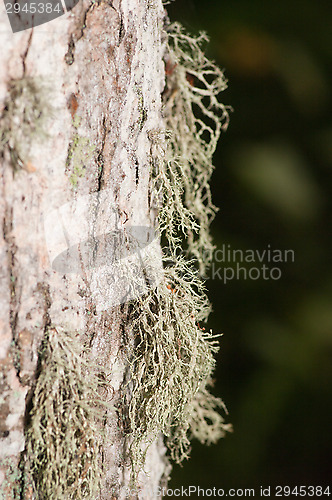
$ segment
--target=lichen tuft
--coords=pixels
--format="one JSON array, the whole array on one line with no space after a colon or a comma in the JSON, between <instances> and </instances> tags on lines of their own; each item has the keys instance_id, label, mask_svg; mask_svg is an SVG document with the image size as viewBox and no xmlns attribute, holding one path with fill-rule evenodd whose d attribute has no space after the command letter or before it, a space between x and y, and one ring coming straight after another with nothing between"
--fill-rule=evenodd
<instances>
[{"instance_id":1,"label":"lichen tuft","mask_svg":"<svg viewBox=\"0 0 332 500\"><path fill-rule=\"evenodd\" d=\"M159 217L160 225L171 245L176 234L180 231L187 241L188 253L196 257L202 276L209 265L214 247L209 228L217 210L212 200L209 182L213 171L212 157L216 148L221 132L226 130L229 120L228 107L220 102L220 94L228 85L220 68L207 58L202 48L209 38L203 33L196 37L187 34L179 23L172 23L167 30L168 40L165 60L166 70L166 87L164 93L164 116L169 138L165 161L159 162L155 176L158 192L162 191L163 195Z\"/></svg>"},{"instance_id":2,"label":"lichen tuft","mask_svg":"<svg viewBox=\"0 0 332 500\"><path fill-rule=\"evenodd\" d=\"M214 355L219 349L217 337L201 326L208 318L210 306L201 277L209 265L213 248L209 227L217 209L212 202L209 182L213 170L212 157L222 130L226 129L228 122L228 110L219 100L219 94L227 85L221 70L207 59L201 47L207 38L204 34L194 37L186 34L180 24L176 23L167 27L166 86L163 94L165 131L150 131L151 153L151 179L152 205L156 211L160 237L163 244L163 280L132 305L132 323L136 342L135 355L130 359L131 367L129 418L132 431L130 449L135 479L143 466L147 447L162 433L165 437L170 456L177 464L189 456L190 439L194 437L207 444L214 443L232 428L224 420L219 410L226 410L221 399L209 393L215 362Z\"/></svg>"},{"instance_id":3,"label":"lichen tuft","mask_svg":"<svg viewBox=\"0 0 332 500\"><path fill-rule=\"evenodd\" d=\"M43 500L66 498L70 499L91 498L98 488L101 470L98 456L101 438L97 423L103 415L105 407L99 393L102 380L95 367L88 362L87 350L83 349L78 339L59 328L49 328L41 349L38 379L33 393L32 406L26 431L25 469L32 482L36 498Z\"/></svg>"}]
</instances>

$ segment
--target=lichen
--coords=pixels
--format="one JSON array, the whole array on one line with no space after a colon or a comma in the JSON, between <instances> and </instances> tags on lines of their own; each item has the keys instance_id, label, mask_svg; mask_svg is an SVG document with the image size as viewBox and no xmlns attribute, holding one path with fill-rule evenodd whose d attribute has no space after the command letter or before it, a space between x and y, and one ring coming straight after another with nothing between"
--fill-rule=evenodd
<instances>
[{"instance_id":1,"label":"lichen","mask_svg":"<svg viewBox=\"0 0 332 500\"><path fill-rule=\"evenodd\" d=\"M209 228L217 210L212 201L209 182L213 171L212 157L221 133L227 128L229 119L228 108L220 102L220 94L227 86L223 73L214 63L207 58L202 48L209 38L203 33L196 37L188 35L179 23L173 23L167 29L168 38L166 60L166 87L164 93L164 117L169 137L165 160L156 164L156 192L162 193L159 220L160 226L171 245L179 230L186 239L189 253L196 257L202 276L209 265L214 247Z\"/></svg>"},{"instance_id":2,"label":"lichen","mask_svg":"<svg viewBox=\"0 0 332 500\"><path fill-rule=\"evenodd\" d=\"M8 84L8 92L4 103L4 107L0 117L0 155L8 154L14 171L25 168L29 161L29 155L32 142L36 140L44 140L47 136L47 120L52 116L54 111L51 103L50 94L50 90L47 85L42 79L31 77L23 77L23 78L10 80Z\"/></svg>"},{"instance_id":3,"label":"lichen","mask_svg":"<svg viewBox=\"0 0 332 500\"><path fill-rule=\"evenodd\" d=\"M139 300L139 307L133 311L133 328L137 343L134 357L131 362L132 372L131 398L129 412L133 439L131 449L134 471L138 471L144 462L145 452L144 444L153 442L161 431L165 435L171 458L178 463L188 456L190 442L187 436L191 434L206 442L214 442L228 427L224 425L222 417L214 411L215 407L223 405L218 398L208 397L206 387L215 365L213 354L218 350L217 337L199 325L208 318L210 307L204 291L204 287L196 271L192 267L190 274L188 264L178 259L176 264L165 269L164 276L165 280ZM218 424L207 430L207 418ZM206 419L199 418L204 408ZM186 265L186 275L181 274Z\"/></svg>"},{"instance_id":4,"label":"lichen","mask_svg":"<svg viewBox=\"0 0 332 500\"><path fill-rule=\"evenodd\" d=\"M207 268L213 248L209 227L216 211L211 199L209 181L213 170L212 157L221 131L227 127L228 119L227 108L219 102L219 93L227 87L222 73L204 54L201 47L206 38L204 34L194 37L186 34L177 22L167 28L168 40L166 58L166 87L164 93L164 118L166 126L164 131L150 131L152 175L152 204L158 214L159 234L164 245L163 252L164 277L162 281L133 304L132 326L136 340L135 354L131 360L131 372L129 414L132 433L130 449L135 479L145 460L146 446L152 443L160 433L164 434L171 459L178 463L189 456L190 439L194 437L207 444L215 442L232 428L224 420L219 410L225 410L222 400L209 393L215 362L214 355L219 349L217 337L201 325L208 320L210 307L201 275ZM183 252L184 242L187 252Z\"/></svg>"},{"instance_id":5,"label":"lichen","mask_svg":"<svg viewBox=\"0 0 332 500\"><path fill-rule=\"evenodd\" d=\"M64 498L69 499L91 498L98 488L101 471L99 460L99 449L101 442L101 436L97 424L103 416L107 403L103 402L100 395L100 390L105 379L89 359L87 348L81 345L75 334L70 334L59 328L49 328L41 348L38 378L33 392L32 405L26 430L25 465L26 476L31 478L36 498L44 500Z\"/></svg>"},{"instance_id":6,"label":"lichen","mask_svg":"<svg viewBox=\"0 0 332 500\"><path fill-rule=\"evenodd\" d=\"M73 120L74 133L73 138L69 146L66 164L66 170L69 174L69 179L72 186L76 188L78 183L78 179L84 176L86 171L87 165L93 158L95 150L95 146L90 142L89 138L79 134L78 129L81 121L77 114Z\"/></svg>"}]
</instances>

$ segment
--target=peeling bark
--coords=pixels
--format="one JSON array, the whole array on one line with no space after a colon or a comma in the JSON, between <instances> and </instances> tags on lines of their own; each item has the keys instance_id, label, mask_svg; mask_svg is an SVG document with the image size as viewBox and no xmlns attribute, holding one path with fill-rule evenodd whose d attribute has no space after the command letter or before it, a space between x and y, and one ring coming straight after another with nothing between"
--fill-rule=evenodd
<instances>
[{"instance_id":1,"label":"peeling bark","mask_svg":"<svg viewBox=\"0 0 332 500\"><path fill-rule=\"evenodd\" d=\"M36 382L39 350L48 327L56 325L70 332L78 332L83 341L89 340L95 360L111 374L113 409L108 410L105 440L102 453L103 481L99 499L154 498L153 489L167 479L168 470L162 437L149 448L144 471L139 476L137 488L147 488L144 493L126 496L125 489L130 483L130 465L126 457L127 441L131 437L126 432L123 400L128 396L125 384L128 368L124 348L133 349L134 341L128 324L125 305L114 305L107 309L96 306L97 289L109 286L106 276L88 268L81 273L62 274L52 269L45 239L44 223L46 214L79 197L108 190L107 203L103 197L88 221L94 235L101 235L107 230L107 221L103 215L108 206L116 207L122 224L153 227L153 214L149 205L150 133L161 128L161 94L164 84L162 29L164 12L161 1L115 0L111 2L91 2L83 0L69 13L44 25L13 35L3 11L1 18L0 36L1 46L7 48L0 55L0 116L4 115L10 82L24 78L32 78L44 85L53 114L47 117L47 138L27 137L28 153L15 172L12 164L14 151L5 145L1 151L0 248L0 478L3 498L19 498L19 488L25 487L25 498L34 498L31 486L15 472L24 459L24 428ZM77 177L77 186L69 182L73 167L67 159L75 133L94 147L91 157Z\"/></svg>"}]
</instances>

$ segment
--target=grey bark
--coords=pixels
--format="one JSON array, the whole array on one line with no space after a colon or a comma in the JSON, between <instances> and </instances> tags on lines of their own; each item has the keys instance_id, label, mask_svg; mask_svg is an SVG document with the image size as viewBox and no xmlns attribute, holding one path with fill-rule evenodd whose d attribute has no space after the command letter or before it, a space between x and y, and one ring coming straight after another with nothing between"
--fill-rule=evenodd
<instances>
[{"instance_id":1,"label":"grey bark","mask_svg":"<svg viewBox=\"0 0 332 500\"><path fill-rule=\"evenodd\" d=\"M162 29L164 12L161 0L118 0L96 3L83 0L70 13L44 25L12 35L4 10L1 15L0 36L1 53L0 58L0 105L2 114L10 80L31 77L48 82L49 101L55 111L47 124L47 140L32 139L28 155L19 171L14 171L7 151L3 152L1 160L0 239L0 481L4 498L10 498L10 475L24 452L24 415L35 384L39 348L47 328L54 325L90 338L96 361L110 370L114 407L121 405L128 366L122 351L124 341L132 345L132 333L126 321L125 307L117 304L109 294L110 308L98 307L98 292L108 285L107 277L90 270L80 274L63 274L52 269L46 241L44 224L46 214L81 196L104 191L108 192L88 221L97 235L107 231L107 219L100 214L110 206L116 207L121 223L142 226L153 226L153 214L149 204L150 141L149 132L162 129L161 108L161 94L164 84ZM108 411L107 434L103 454L105 473L100 499L126 498L125 489L129 484L130 467L125 458L125 433L116 409ZM152 492L167 476L164 444L161 438L149 448L144 472L139 475L138 487L148 488L144 492L131 498L156 498ZM76 189L72 187L66 161L74 133L89 140L95 149L83 174L78 180ZM81 117L74 128L75 115Z\"/></svg>"}]
</instances>

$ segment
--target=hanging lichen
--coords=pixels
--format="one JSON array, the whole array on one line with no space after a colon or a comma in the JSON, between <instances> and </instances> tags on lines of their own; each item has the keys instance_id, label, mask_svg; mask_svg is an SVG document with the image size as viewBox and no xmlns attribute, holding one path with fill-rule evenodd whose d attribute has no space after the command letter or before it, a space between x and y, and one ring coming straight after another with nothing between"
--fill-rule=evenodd
<instances>
[{"instance_id":1,"label":"hanging lichen","mask_svg":"<svg viewBox=\"0 0 332 500\"><path fill-rule=\"evenodd\" d=\"M92 498L99 485L101 470L98 458L101 435L96 422L101 420L105 406L100 397L100 391L103 379L92 363L88 361L88 349L82 347L77 338L58 328L49 328L41 349L37 383L34 390L26 433L25 464L26 475L32 484L37 499L46 500L68 498Z\"/></svg>"},{"instance_id":2,"label":"hanging lichen","mask_svg":"<svg viewBox=\"0 0 332 500\"><path fill-rule=\"evenodd\" d=\"M166 88L164 94L164 115L169 138L165 161L159 163L155 177L157 185L164 195L159 217L161 229L165 234L170 246L174 246L172 242L174 237L180 229L187 241L189 252L197 259L202 275L210 262L211 254L214 248L209 230L210 224L217 210L212 202L209 182L213 171L212 157L221 133L228 125L228 109L219 100L220 94L226 87L226 81L222 72L215 64L206 57L201 47L208 39L203 32L197 38L187 34L179 23L174 23L168 27L168 41L166 58Z\"/></svg>"},{"instance_id":3,"label":"hanging lichen","mask_svg":"<svg viewBox=\"0 0 332 500\"><path fill-rule=\"evenodd\" d=\"M217 208L212 203L209 182L213 170L212 157L221 131L227 127L228 119L227 109L219 101L219 93L227 87L222 72L204 56L201 46L206 40L204 33L195 38L186 34L177 22L167 28L168 41L165 59L166 69L166 87L164 93L164 116L166 131L150 131L153 205L157 212L161 239L164 243L164 279L146 295L140 298L133 308L133 330L136 336L136 349L132 362L131 399L129 405L129 416L132 430L131 453L135 478L144 463L147 444L152 443L160 433L164 433L171 458L178 463L188 456L191 437L196 437L203 443L216 442L230 428L217 410L224 407L221 400L211 395L208 390L215 364L214 355L218 350L218 343L215 336L200 326L200 322L206 322L210 309L203 282L198 273L206 271L213 249L209 227ZM187 247L187 258L181 256L183 239Z\"/></svg>"}]
</instances>

